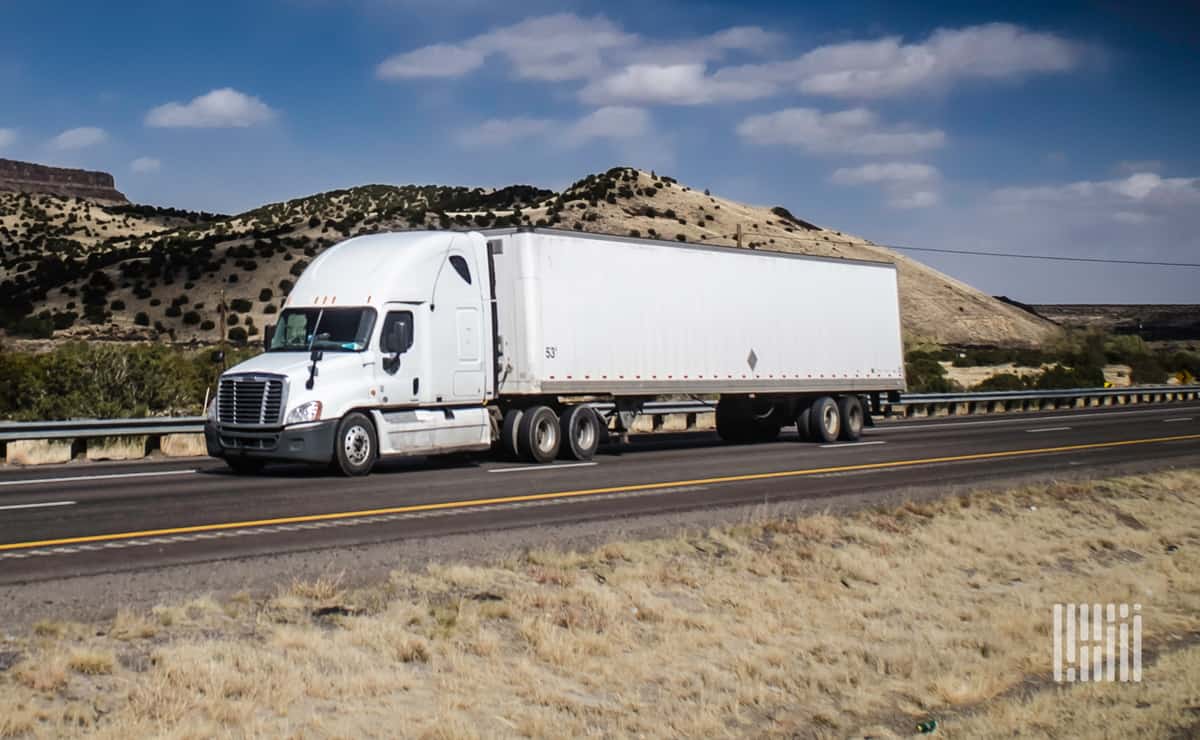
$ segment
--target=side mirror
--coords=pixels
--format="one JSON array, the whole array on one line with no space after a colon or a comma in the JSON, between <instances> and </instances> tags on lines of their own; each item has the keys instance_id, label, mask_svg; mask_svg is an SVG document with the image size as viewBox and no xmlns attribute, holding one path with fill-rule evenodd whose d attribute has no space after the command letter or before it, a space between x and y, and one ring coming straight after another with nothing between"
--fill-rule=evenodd
<instances>
[{"instance_id":1,"label":"side mirror","mask_svg":"<svg viewBox=\"0 0 1200 740\"><path fill-rule=\"evenodd\" d=\"M268 324L264 326L263 333L263 347L264 351L269 350L271 345L276 326L275 324Z\"/></svg>"},{"instance_id":2,"label":"side mirror","mask_svg":"<svg viewBox=\"0 0 1200 740\"><path fill-rule=\"evenodd\" d=\"M323 359L323 350L313 349L310 355L310 361L313 363L317 363Z\"/></svg>"}]
</instances>

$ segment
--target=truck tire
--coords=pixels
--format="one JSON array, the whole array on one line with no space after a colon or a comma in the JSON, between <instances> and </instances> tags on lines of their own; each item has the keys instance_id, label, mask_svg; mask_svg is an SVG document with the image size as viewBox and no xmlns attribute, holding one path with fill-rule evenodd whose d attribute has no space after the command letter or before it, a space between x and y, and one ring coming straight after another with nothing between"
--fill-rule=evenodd
<instances>
[{"instance_id":1,"label":"truck tire","mask_svg":"<svg viewBox=\"0 0 1200 740\"><path fill-rule=\"evenodd\" d=\"M524 409L514 408L508 410L504 416L501 431L499 448L502 457L512 460L521 460L520 448L518 443L520 422L524 414Z\"/></svg>"},{"instance_id":2,"label":"truck tire","mask_svg":"<svg viewBox=\"0 0 1200 740\"><path fill-rule=\"evenodd\" d=\"M809 436L812 441L828 444L837 440L841 431L842 424L838 405L832 397L822 396L814 400L810 408L809 417Z\"/></svg>"},{"instance_id":3,"label":"truck tire","mask_svg":"<svg viewBox=\"0 0 1200 740\"><path fill-rule=\"evenodd\" d=\"M228 466L235 475L241 475L245 476L256 475L262 472L265 463L261 460L251 458L233 457L228 457L224 459Z\"/></svg>"},{"instance_id":4,"label":"truck tire","mask_svg":"<svg viewBox=\"0 0 1200 740\"><path fill-rule=\"evenodd\" d=\"M376 431L370 419L362 413L355 412L345 415L337 426L334 442L334 453L330 468L335 472L348 477L368 475L378 458L378 443Z\"/></svg>"},{"instance_id":5,"label":"truck tire","mask_svg":"<svg viewBox=\"0 0 1200 740\"><path fill-rule=\"evenodd\" d=\"M839 440L852 442L860 440L864 423L864 410L860 399L856 396L850 395L839 397L837 404L841 422L841 427L839 435Z\"/></svg>"},{"instance_id":6,"label":"truck tire","mask_svg":"<svg viewBox=\"0 0 1200 740\"><path fill-rule=\"evenodd\" d=\"M599 444L601 433L601 425L599 417L591 408L584 406L569 406L560 418L560 430L561 434L560 455L566 459L582 461L591 460Z\"/></svg>"},{"instance_id":7,"label":"truck tire","mask_svg":"<svg viewBox=\"0 0 1200 740\"><path fill-rule=\"evenodd\" d=\"M518 444L521 458L535 463L550 463L557 457L560 447L561 434L558 417L552 409L546 406L536 406L526 410L519 423Z\"/></svg>"},{"instance_id":8,"label":"truck tire","mask_svg":"<svg viewBox=\"0 0 1200 740\"><path fill-rule=\"evenodd\" d=\"M798 409L796 420L797 429L800 441L807 442L814 440L811 433L811 416L812 404L806 401L802 401Z\"/></svg>"}]
</instances>

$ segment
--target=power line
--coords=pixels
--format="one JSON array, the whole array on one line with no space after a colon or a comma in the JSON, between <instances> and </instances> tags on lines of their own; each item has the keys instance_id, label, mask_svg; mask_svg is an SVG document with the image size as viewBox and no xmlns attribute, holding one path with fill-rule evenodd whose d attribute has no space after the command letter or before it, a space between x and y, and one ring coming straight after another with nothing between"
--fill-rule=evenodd
<instances>
[{"instance_id":1,"label":"power line","mask_svg":"<svg viewBox=\"0 0 1200 740\"><path fill-rule=\"evenodd\" d=\"M1195 268L1200 268L1200 263L1184 263L1157 261L1098 258L1088 257L1074 257L1055 255L1039 255L1014 253L978 251L906 246L889 244L876 244L875 246L898 250L927 252L992 257L1054 261L1115 264Z\"/></svg>"}]
</instances>

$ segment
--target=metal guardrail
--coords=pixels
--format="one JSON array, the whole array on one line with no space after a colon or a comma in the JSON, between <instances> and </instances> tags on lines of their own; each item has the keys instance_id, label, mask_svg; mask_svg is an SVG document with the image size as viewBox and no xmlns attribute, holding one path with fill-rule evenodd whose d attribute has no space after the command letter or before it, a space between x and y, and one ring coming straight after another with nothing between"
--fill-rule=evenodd
<instances>
[{"instance_id":1,"label":"metal guardrail","mask_svg":"<svg viewBox=\"0 0 1200 740\"><path fill-rule=\"evenodd\" d=\"M155 435L182 433L199 433L203 431L205 417L151 417L123 419L86 419L63 421L12 422L0 424L0 442L34 439L62 439L110 436Z\"/></svg>"},{"instance_id":2,"label":"metal guardrail","mask_svg":"<svg viewBox=\"0 0 1200 740\"><path fill-rule=\"evenodd\" d=\"M896 415L895 407L946 406L965 404L972 406L1002 404L1006 407L1011 402L1031 402L1072 401L1080 399L1133 398L1150 401L1165 400L1168 395L1174 400L1200 400L1200 385L1176 385L1172 386L1136 386L1102 389L1098 388L934 394L903 394L898 402L883 403L885 415ZM88 438L112 436L155 435L203 432L205 417L152 417L135 419L86 419L65 421L0 423L0 442L22 440ZM643 415L696 414L715 411L715 403L700 401L662 401L643 404ZM595 403L594 407L606 410L614 408L612 403Z\"/></svg>"}]
</instances>

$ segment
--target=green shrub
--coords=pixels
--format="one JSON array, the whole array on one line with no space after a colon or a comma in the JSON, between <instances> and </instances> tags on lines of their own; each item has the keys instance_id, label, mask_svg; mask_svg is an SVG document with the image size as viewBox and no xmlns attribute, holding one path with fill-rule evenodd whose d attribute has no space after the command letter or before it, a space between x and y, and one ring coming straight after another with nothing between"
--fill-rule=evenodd
<instances>
[{"instance_id":1,"label":"green shrub","mask_svg":"<svg viewBox=\"0 0 1200 740\"><path fill-rule=\"evenodd\" d=\"M179 306L175 305L170 305L172 306L167 307L164 312L167 317L175 318L180 316L182 312Z\"/></svg>"},{"instance_id":2,"label":"green shrub","mask_svg":"<svg viewBox=\"0 0 1200 740\"><path fill-rule=\"evenodd\" d=\"M1151 355L1143 355L1131 358L1129 362L1131 369L1131 379L1134 384L1165 384L1168 377L1168 371L1159 358Z\"/></svg>"},{"instance_id":3,"label":"green shrub","mask_svg":"<svg viewBox=\"0 0 1200 740\"><path fill-rule=\"evenodd\" d=\"M273 297L273 291L269 288L263 288L259 294L259 302L266 303L270 301Z\"/></svg>"},{"instance_id":4,"label":"green shrub","mask_svg":"<svg viewBox=\"0 0 1200 740\"><path fill-rule=\"evenodd\" d=\"M195 311L188 311L182 315L182 320L185 325L195 325L200 323L201 317L199 313Z\"/></svg>"},{"instance_id":5,"label":"green shrub","mask_svg":"<svg viewBox=\"0 0 1200 740\"><path fill-rule=\"evenodd\" d=\"M125 309L126 305L124 301L119 299L115 299L110 304L110 308L115 311L121 311Z\"/></svg>"},{"instance_id":6,"label":"green shrub","mask_svg":"<svg viewBox=\"0 0 1200 740\"><path fill-rule=\"evenodd\" d=\"M149 315L145 312L137 312L134 318L134 323L139 326L144 326L148 327L150 323Z\"/></svg>"},{"instance_id":7,"label":"green shrub","mask_svg":"<svg viewBox=\"0 0 1200 740\"><path fill-rule=\"evenodd\" d=\"M1042 372L1035 381L1034 387L1044 390L1095 387L1103 387L1105 381L1101 367L1084 365L1076 367L1067 367L1061 364L1057 364Z\"/></svg>"},{"instance_id":8,"label":"green shrub","mask_svg":"<svg viewBox=\"0 0 1200 740\"><path fill-rule=\"evenodd\" d=\"M227 335L229 340L236 343L245 343L247 340L247 330L239 326L235 326L230 328Z\"/></svg>"},{"instance_id":9,"label":"green shrub","mask_svg":"<svg viewBox=\"0 0 1200 740\"><path fill-rule=\"evenodd\" d=\"M905 372L909 392L924 393L945 393L954 392L961 389L957 383L946 377L946 369L935 359L928 357L918 357L906 363Z\"/></svg>"},{"instance_id":10,"label":"green shrub","mask_svg":"<svg viewBox=\"0 0 1200 740\"><path fill-rule=\"evenodd\" d=\"M1023 390L1028 387L1026 382L1022 377L1012 373L998 373L987 378L974 386L971 390L977 392L1000 391L1014 391Z\"/></svg>"},{"instance_id":11,"label":"green shrub","mask_svg":"<svg viewBox=\"0 0 1200 740\"><path fill-rule=\"evenodd\" d=\"M231 310L236 312L245 313L251 311L252 307L252 302L246 299L241 299L240 298L231 300L229 305Z\"/></svg>"},{"instance_id":12,"label":"green shrub","mask_svg":"<svg viewBox=\"0 0 1200 740\"><path fill-rule=\"evenodd\" d=\"M205 320L200 323L199 327L201 331L210 331L215 328L215 323L210 320Z\"/></svg>"}]
</instances>

